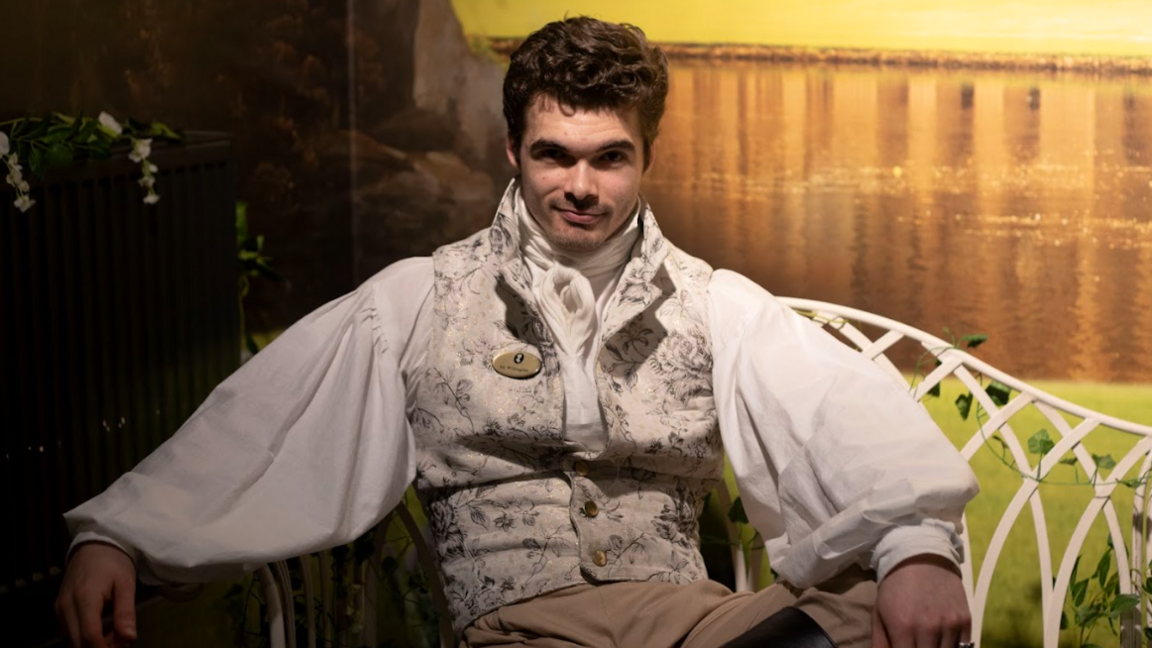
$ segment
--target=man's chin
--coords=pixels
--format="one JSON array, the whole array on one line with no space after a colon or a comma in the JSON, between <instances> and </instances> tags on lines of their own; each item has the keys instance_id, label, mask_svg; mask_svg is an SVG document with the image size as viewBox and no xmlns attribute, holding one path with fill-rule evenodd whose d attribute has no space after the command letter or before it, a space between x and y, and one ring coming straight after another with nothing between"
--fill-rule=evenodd
<instances>
[{"instance_id":1,"label":"man's chin","mask_svg":"<svg viewBox=\"0 0 1152 648\"><path fill-rule=\"evenodd\" d=\"M600 248L604 242L604 238L600 236L598 232L582 230L555 232L551 242L554 248L561 251L573 253L588 253Z\"/></svg>"}]
</instances>

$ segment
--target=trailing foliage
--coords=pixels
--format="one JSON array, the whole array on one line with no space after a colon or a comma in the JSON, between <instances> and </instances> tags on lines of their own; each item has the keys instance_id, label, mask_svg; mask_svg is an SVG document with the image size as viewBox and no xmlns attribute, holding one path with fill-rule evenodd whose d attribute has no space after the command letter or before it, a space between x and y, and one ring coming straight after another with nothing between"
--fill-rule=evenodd
<instances>
[{"instance_id":1,"label":"trailing foliage","mask_svg":"<svg viewBox=\"0 0 1152 648\"><path fill-rule=\"evenodd\" d=\"M109 159L118 145L130 146L128 158L141 165L141 177L137 182L147 190L143 202L154 205L160 199L154 188L157 166L149 161L153 140L161 140L179 143L184 141L184 135L159 122L144 123L130 118L123 124L107 113L101 113L98 117L72 116L57 112L51 112L41 117L24 117L0 123L0 157L8 171L6 182L17 192L15 206L24 212L36 203L29 195L30 187L23 175L25 162L33 176L44 178L49 170L68 166L81 159Z\"/></svg>"}]
</instances>

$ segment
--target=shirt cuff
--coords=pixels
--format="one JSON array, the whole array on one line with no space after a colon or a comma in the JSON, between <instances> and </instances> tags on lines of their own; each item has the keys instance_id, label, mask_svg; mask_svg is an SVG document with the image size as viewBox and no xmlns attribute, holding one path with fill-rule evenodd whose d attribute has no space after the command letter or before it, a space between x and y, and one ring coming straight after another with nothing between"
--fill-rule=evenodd
<instances>
[{"instance_id":1,"label":"shirt cuff","mask_svg":"<svg viewBox=\"0 0 1152 648\"><path fill-rule=\"evenodd\" d=\"M76 535L71 544L66 555L65 564L70 560L77 547L84 543L99 542L113 546L124 552L132 561L138 574L140 570L140 563L138 559L138 552L135 547L125 542L113 538L95 531L82 531Z\"/></svg>"},{"instance_id":2,"label":"shirt cuff","mask_svg":"<svg viewBox=\"0 0 1152 648\"><path fill-rule=\"evenodd\" d=\"M898 527L887 533L878 543L872 553L871 565L877 576L877 583L882 582L889 571L905 560L917 555L929 554L943 557L958 567L963 561L963 544L952 523L934 519L924 519L919 526L906 526Z\"/></svg>"}]
</instances>

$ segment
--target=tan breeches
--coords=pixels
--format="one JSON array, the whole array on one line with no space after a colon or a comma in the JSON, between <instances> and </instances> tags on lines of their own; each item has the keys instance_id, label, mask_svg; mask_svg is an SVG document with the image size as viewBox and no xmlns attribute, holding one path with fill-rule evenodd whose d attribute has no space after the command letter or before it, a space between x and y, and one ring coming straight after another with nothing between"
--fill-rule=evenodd
<instances>
[{"instance_id":1,"label":"tan breeches","mask_svg":"<svg viewBox=\"0 0 1152 648\"><path fill-rule=\"evenodd\" d=\"M505 647L510 648L718 648L786 606L795 606L810 615L831 637L839 648L866 648L871 645L871 616L877 588L872 573L853 569L817 587L801 590L779 583L756 593L733 593L718 582L706 580L688 585L642 582L607 583L600 585L580 584L501 608L478 619L464 634L461 648Z\"/></svg>"}]
</instances>

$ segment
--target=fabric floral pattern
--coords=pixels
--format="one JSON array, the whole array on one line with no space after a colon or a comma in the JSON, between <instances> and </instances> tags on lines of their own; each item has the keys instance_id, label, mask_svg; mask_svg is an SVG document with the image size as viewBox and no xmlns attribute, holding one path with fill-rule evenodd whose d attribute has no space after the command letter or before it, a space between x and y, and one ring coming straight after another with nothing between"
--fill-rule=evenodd
<instances>
[{"instance_id":1,"label":"fabric floral pattern","mask_svg":"<svg viewBox=\"0 0 1152 648\"><path fill-rule=\"evenodd\" d=\"M608 445L597 455L566 439L563 432L564 393L554 341L535 305L529 271L519 253L519 229L513 226L510 188L491 228L435 252L435 327L409 416L418 445L417 488L429 517L455 627L459 632L479 616L503 605L577 583L619 580L690 582L707 577L699 551L698 521L704 498L720 477L722 458L711 385L711 344L708 338L706 288L712 269L664 241L649 210L641 214L642 244L625 269L603 326L596 377L608 431ZM541 373L528 379L511 379L494 372L492 357L508 351L531 353L544 361Z\"/></svg>"}]
</instances>

